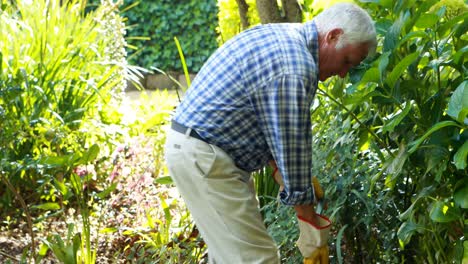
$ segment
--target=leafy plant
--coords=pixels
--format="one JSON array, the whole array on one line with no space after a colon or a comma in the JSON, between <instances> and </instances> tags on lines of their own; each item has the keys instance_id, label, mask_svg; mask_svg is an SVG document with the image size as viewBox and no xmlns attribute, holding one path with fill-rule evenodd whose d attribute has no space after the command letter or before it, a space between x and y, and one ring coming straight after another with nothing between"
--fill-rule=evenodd
<instances>
[{"instance_id":1,"label":"leafy plant","mask_svg":"<svg viewBox=\"0 0 468 264\"><path fill-rule=\"evenodd\" d=\"M217 29L218 33L218 43L222 44L242 31L239 11L237 3L235 0L218 0L217 3L219 11L217 15L218 16L219 26ZM256 1L250 0L246 1L249 7L248 14L247 14L250 25L253 26L260 24L260 19L257 12L256 7Z\"/></svg>"},{"instance_id":2,"label":"leafy plant","mask_svg":"<svg viewBox=\"0 0 468 264\"><path fill-rule=\"evenodd\" d=\"M85 1L40 1L3 2L0 18L0 28L3 40L0 44L0 119L2 123L0 130L0 170L2 182L15 187L15 191L0 184L2 215L15 213L19 214L13 203L13 195L29 207L24 210L38 217L36 223L54 215L51 211L58 213L68 204L76 202L83 207L81 212L85 213L88 205L88 197L80 196L84 183L89 184L89 180L78 182L74 170L76 166L89 163L97 158L96 145L92 146L91 141L105 126L100 119L102 110L117 99L125 84L124 77L129 75L123 50L125 43L121 30L122 22L115 13L115 6L109 2L86 16L82 15ZM84 221L83 256L86 252L87 263L93 262L90 256L91 249L89 237L90 231L88 223ZM31 249L33 257L36 249L33 242ZM98 128L89 132L84 128Z\"/></svg>"},{"instance_id":3,"label":"leafy plant","mask_svg":"<svg viewBox=\"0 0 468 264\"><path fill-rule=\"evenodd\" d=\"M377 18L376 24L381 42L375 59L369 60L351 74L349 82L333 82L322 93L344 112L343 122L348 122L359 132L356 158L364 158L363 154L372 153L381 162L376 171L369 171L364 179L370 182L370 187L363 182L352 189L348 201L342 209L335 208L337 213L351 209L356 217L342 222L341 242L355 244L348 238L359 239L359 233L350 233L354 224L359 224L359 212L355 207L362 203L367 211L365 219L374 214L399 215L398 221L394 218L381 222L398 228L398 244L387 228L384 251L377 247L373 252L386 257L382 260L411 260L419 262L446 263L452 260L461 260L463 256L463 235L466 223L466 208L464 204L466 176L466 114L463 95L466 79L466 37L462 37L466 27L466 12L449 12L454 16L445 16L448 7L443 6L439 9L432 8L436 1L397 1L391 2L379 1L366 5L372 17ZM376 204L366 202L366 195L375 198ZM355 258L360 259L362 250L356 250ZM373 222L362 222L368 227ZM360 185L360 194L354 191ZM421 255L415 252L426 252Z\"/></svg>"},{"instance_id":4,"label":"leafy plant","mask_svg":"<svg viewBox=\"0 0 468 264\"><path fill-rule=\"evenodd\" d=\"M466 4L441 5L435 1L366 1L365 7L375 19L380 42L376 57L365 61L360 67L353 70L348 79L330 81L321 85L312 111L314 162L313 174L318 176L326 190L329 206L326 212L333 220L333 245L332 262L343 263L400 263L413 262L436 263L458 263L466 260L466 207L467 187L466 147L467 137L466 56Z\"/></svg>"},{"instance_id":5,"label":"leafy plant","mask_svg":"<svg viewBox=\"0 0 468 264\"><path fill-rule=\"evenodd\" d=\"M182 72L182 67L181 63L178 59L177 49L173 40L174 37L178 37L185 53L187 58L186 63L190 73L198 72L202 65L217 47L215 30L217 22L217 9L215 1L198 1L194 0L182 2L165 0L156 2L148 1L142 1L127 10L124 14L128 19L129 36L128 37L129 44L137 49L136 51L128 50L129 54L129 61L133 64L147 68L156 67L165 71L175 71ZM125 5L133 5L133 1L125 0Z\"/></svg>"}]
</instances>

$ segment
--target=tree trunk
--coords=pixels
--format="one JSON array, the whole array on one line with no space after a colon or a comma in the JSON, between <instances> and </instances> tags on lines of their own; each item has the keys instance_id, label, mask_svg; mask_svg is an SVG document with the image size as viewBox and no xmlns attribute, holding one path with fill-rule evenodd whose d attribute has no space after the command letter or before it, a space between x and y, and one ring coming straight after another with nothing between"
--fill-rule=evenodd
<instances>
[{"instance_id":1,"label":"tree trunk","mask_svg":"<svg viewBox=\"0 0 468 264\"><path fill-rule=\"evenodd\" d=\"M278 23L285 22L283 18L281 17L280 10L279 8L276 0L256 0L257 10L262 24L273 23Z\"/></svg>"},{"instance_id":2,"label":"tree trunk","mask_svg":"<svg viewBox=\"0 0 468 264\"><path fill-rule=\"evenodd\" d=\"M248 11L249 7L245 0L236 0L238 7L240 18L242 25L242 30L243 30L247 29L250 25L248 18Z\"/></svg>"},{"instance_id":3,"label":"tree trunk","mask_svg":"<svg viewBox=\"0 0 468 264\"><path fill-rule=\"evenodd\" d=\"M285 17L285 21L288 22L298 22L298 23L302 22L302 12L301 7L298 2L297 0L282 0L282 6L284 11Z\"/></svg>"},{"instance_id":4,"label":"tree trunk","mask_svg":"<svg viewBox=\"0 0 468 264\"><path fill-rule=\"evenodd\" d=\"M293 22L302 22L302 12L301 7L297 0L281 0L282 6L282 11L278 5L277 0L256 0L257 8L258 13L262 24L272 23Z\"/></svg>"}]
</instances>

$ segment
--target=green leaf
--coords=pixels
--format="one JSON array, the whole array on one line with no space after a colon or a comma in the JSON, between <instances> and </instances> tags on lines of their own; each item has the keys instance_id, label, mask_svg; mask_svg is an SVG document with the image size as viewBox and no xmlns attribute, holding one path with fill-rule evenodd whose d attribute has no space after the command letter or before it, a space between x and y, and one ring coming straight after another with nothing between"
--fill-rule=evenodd
<instances>
[{"instance_id":1,"label":"green leaf","mask_svg":"<svg viewBox=\"0 0 468 264\"><path fill-rule=\"evenodd\" d=\"M410 153L412 153L418 149L419 145L423 143L423 141L433 133L438 130L445 127L450 126L456 126L462 128L459 124L453 121L443 121L436 124L432 127L420 138L410 143L409 145L412 146L408 151Z\"/></svg>"},{"instance_id":2,"label":"green leaf","mask_svg":"<svg viewBox=\"0 0 468 264\"><path fill-rule=\"evenodd\" d=\"M154 182L160 184L168 185L169 184L173 184L173 181L171 177L169 176L163 176L165 177L160 177L156 178Z\"/></svg>"},{"instance_id":3,"label":"green leaf","mask_svg":"<svg viewBox=\"0 0 468 264\"><path fill-rule=\"evenodd\" d=\"M378 83L379 81L379 72L377 68L375 67L371 67L373 68L368 69L364 74L361 80L360 79L360 83L365 84L370 83L368 82L373 82Z\"/></svg>"},{"instance_id":4,"label":"green leaf","mask_svg":"<svg viewBox=\"0 0 468 264\"><path fill-rule=\"evenodd\" d=\"M385 185L389 187L389 188L393 188L395 184L398 177L402 171L405 163L409 156L406 150L406 145L402 144L400 144L397 156L389 161L390 163L388 167L387 166L387 171L388 175L386 179Z\"/></svg>"},{"instance_id":5,"label":"green leaf","mask_svg":"<svg viewBox=\"0 0 468 264\"><path fill-rule=\"evenodd\" d=\"M72 154L60 156L49 156L41 158L39 161L42 164L50 167L65 166L70 166L76 161L80 159L80 158L79 154L75 153Z\"/></svg>"},{"instance_id":6,"label":"green leaf","mask_svg":"<svg viewBox=\"0 0 468 264\"><path fill-rule=\"evenodd\" d=\"M425 227L422 225L415 223L412 221L407 221L402 224L398 230L397 235L399 239L400 240L405 244L409 243L413 234L417 232L421 233L425 231Z\"/></svg>"},{"instance_id":7,"label":"green leaf","mask_svg":"<svg viewBox=\"0 0 468 264\"><path fill-rule=\"evenodd\" d=\"M108 228L104 228L99 231L99 233L114 233L118 231L118 228L112 227L106 227Z\"/></svg>"},{"instance_id":8,"label":"green leaf","mask_svg":"<svg viewBox=\"0 0 468 264\"><path fill-rule=\"evenodd\" d=\"M117 186L117 183L113 183L112 185L107 188L103 191L97 194L98 197L102 199L106 198L109 194L115 190Z\"/></svg>"},{"instance_id":9,"label":"green leaf","mask_svg":"<svg viewBox=\"0 0 468 264\"><path fill-rule=\"evenodd\" d=\"M406 69L418 58L419 54L419 52L415 52L411 54L410 54L404 58L394 67L392 71L389 75L386 80L386 83L392 88L395 86L396 82L401 76Z\"/></svg>"},{"instance_id":10,"label":"green leaf","mask_svg":"<svg viewBox=\"0 0 468 264\"><path fill-rule=\"evenodd\" d=\"M447 114L456 120L461 123L464 123L465 118L468 113L468 80L466 80L460 84L456 89L452 95L450 99L447 111Z\"/></svg>"},{"instance_id":11,"label":"green leaf","mask_svg":"<svg viewBox=\"0 0 468 264\"><path fill-rule=\"evenodd\" d=\"M422 14L417 21L416 20L415 26L421 28L430 28L434 26L439 20L439 17L435 14L429 13L425 13L427 14Z\"/></svg>"},{"instance_id":12,"label":"green leaf","mask_svg":"<svg viewBox=\"0 0 468 264\"><path fill-rule=\"evenodd\" d=\"M401 30L404 25L408 19L409 18L409 14L408 12L404 13L402 12L399 17L393 24L389 29L385 35L385 37L383 45L383 51L387 51L392 50L397 46L399 37L401 33Z\"/></svg>"},{"instance_id":13,"label":"green leaf","mask_svg":"<svg viewBox=\"0 0 468 264\"><path fill-rule=\"evenodd\" d=\"M336 246L337 256L339 264L343 263L343 258L341 252L342 244L341 246L341 241L343 237L344 233L344 231L348 226L346 223L339 231L336 240Z\"/></svg>"},{"instance_id":14,"label":"green leaf","mask_svg":"<svg viewBox=\"0 0 468 264\"><path fill-rule=\"evenodd\" d=\"M57 203L43 203L43 204L31 206L31 208L35 209L48 210L56 210L60 209L60 205Z\"/></svg>"},{"instance_id":15,"label":"green leaf","mask_svg":"<svg viewBox=\"0 0 468 264\"><path fill-rule=\"evenodd\" d=\"M38 253L40 256L44 256L46 255L48 250L49 250L49 248L46 243L41 243L40 248Z\"/></svg>"},{"instance_id":16,"label":"green leaf","mask_svg":"<svg viewBox=\"0 0 468 264\"><path fill-rule=\"evenodd\" d=\"M412 108L412 103L410 102L405 102L405 105L403 110L399 109L396 113L394 113L390 119L390 121L385 123L382 130L384 132L393 132L396 126L400 124L403 119L405 118Z\"/></svg>"},{"instance_id":17,"label":"green leaf","mask_svg":"<svg viewBox=\"0 0 468 264\"><path fill-rule=\"evenodd\" d=\"M384 53L383 53L381 57L379 59L379 63L378 67L380 80L383 84L384 80L384 75L389 62L389 55L392 53L389 51Z\"/></svg>"},{"instance_id":18,"label":"green leaf","mask_svg":"<svg viewBox=\"0 0 468 264\"><path fill-rule=\"evenodd\" d=\"M465 169L467 165L468 147L468 141L465 141L463 145L458 149L453 158L453 160L457 169L461 170Z\"/></svg>"},{"instance_id":19,"label":"green leaf","mask_svg":"<svg viewBox=\"0 0 468 264\"><path fill-rule=\"evenodd\" d=\"M412 217L414 213L413 211L421 199L430 196L430 194L434 192L434 186L430 186L426 187L419 192L414 200L411 205L406 211L399 215L400 220L404 221L407 220Z\"/></svg>"},{"instance_id":20,"label":"green leaf","mask_svg":"<svg viewBox=\"0 0 468 264\"><path fill-rule=\"evenodd\" d=\"M468 207L468 184L465 185L465 186L456 190L454 194L454 200L456 204L462 208L467 209Z\"/></svg>"},{"instance_id":21,"label":"green leaf","mask_svg":"<svg viewBox=\"0 0 468 264\"><path fill-rule=\"evenodd\" d=\"M454 207L452 204L446 203L442 201L438 201L433 204L433 205L430 212L430 217L433 221L443 223L445 223L457 220L461 218L461 215L460 210L458 207Z\"/></svg>"},{"instance_id":22,"label":"green leaf","mask_svg":"<svg viewBox=\"0 0 468 264\"><path fill-rule=\"evenodd\" d=\"M99 153L99 147L97 144L93 144L87 151L87 152L83 154L82 158L80 159L79 164L86 164L96 159Z\"/></svg>"}]
</instances>

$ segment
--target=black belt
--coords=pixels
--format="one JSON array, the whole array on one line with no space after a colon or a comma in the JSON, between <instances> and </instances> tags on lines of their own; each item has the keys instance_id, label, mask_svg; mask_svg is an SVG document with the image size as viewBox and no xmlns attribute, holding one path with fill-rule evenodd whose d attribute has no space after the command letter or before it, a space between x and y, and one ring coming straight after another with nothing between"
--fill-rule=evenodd
<instances>
[{"instance_id":1,"label":"black belt","mask_svg":"<svg viewBox=\"0 0 468 264\"><path fill-rule=\"evenodd\" d=\"M179 123L174 120L172 120L171 128L176 131L181 133L185 134L186 132L189 128ZM193 129L190 130L189 136L193 137L194 138L198 139L202 141L206 141Z\"/></svg>"}]
</instances>

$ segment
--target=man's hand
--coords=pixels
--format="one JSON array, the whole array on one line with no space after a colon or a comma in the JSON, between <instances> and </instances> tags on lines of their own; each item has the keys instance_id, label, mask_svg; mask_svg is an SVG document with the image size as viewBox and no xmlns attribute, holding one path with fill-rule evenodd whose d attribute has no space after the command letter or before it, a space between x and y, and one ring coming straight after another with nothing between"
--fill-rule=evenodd
<instances>
[{"instance_id":1,"label":"man's hand","mask_svg":"<svg viewBox=\"0 0 468 264\"><path fill-rule=\"evenodd\" d=\"M300 235L297 244L299 249L304 257L304 264L329 264L328 240L331 223L329 219L321 215L315 213L314 204L309 204L307 205L298 205L294 206L298 220ZM321 201L323 204L324 193L316 177L312 177L312 182L314 190L315 200L317 202ZM284 184L281 173L279 171L274 161L270 161L270 166L274 169L273 176L275 180L280 186L280 191L284 189Z\"/></svg>"},{"instance_id":2,"label":"man's hand","mask_svg":"<svg viewBox=\"0 0 468 264\"><path fill-rule=\"evenodd\" d=\"M299 217L307 221L316 225L318 225L318 221L317 216L314 209L314 205L312 204L308 204L310 205L298 205L294 206L294 208L296 212L297 217L299 218Z\"/></svg>"}]
</instances>

